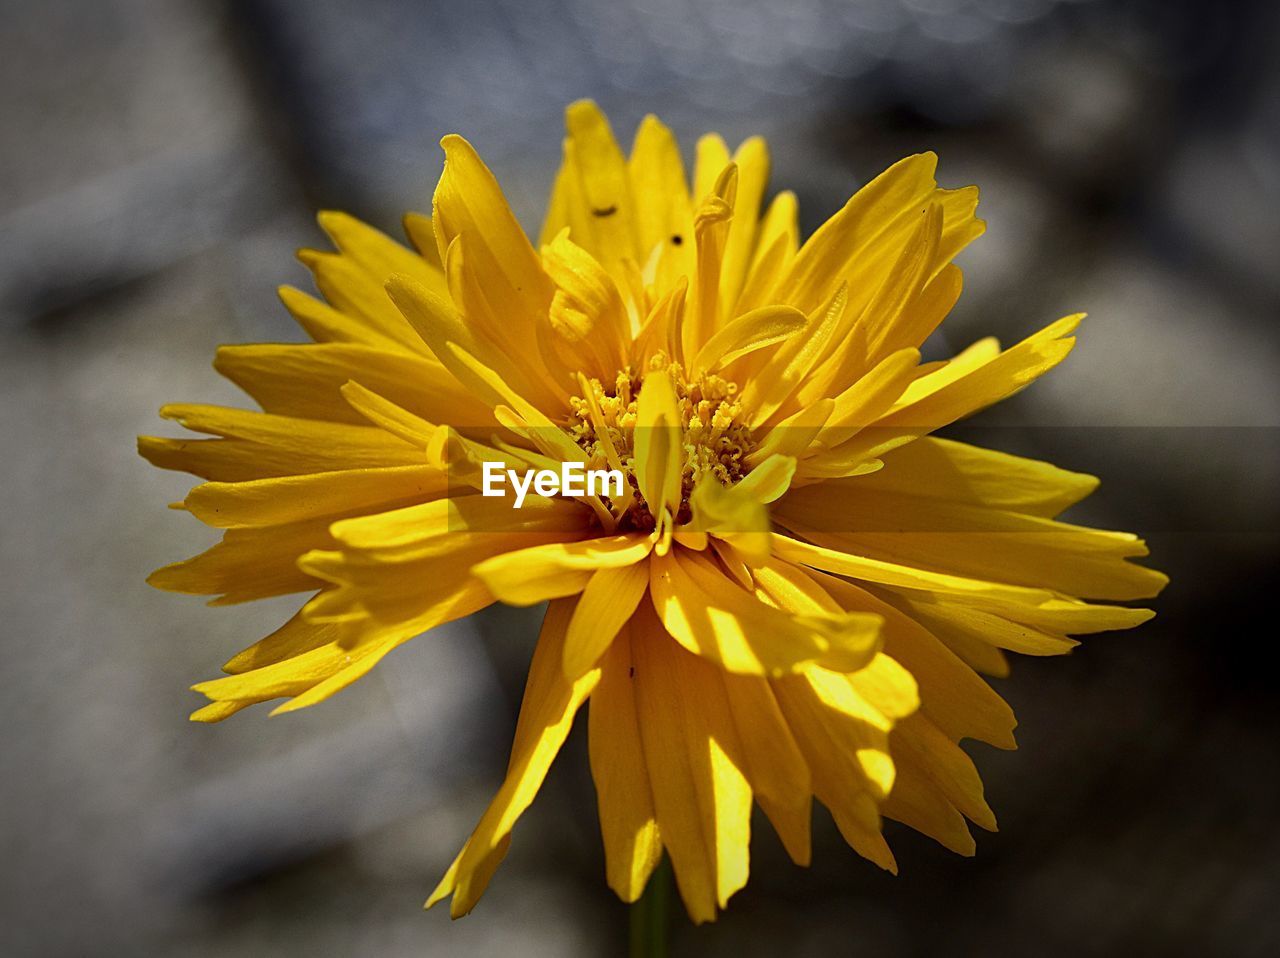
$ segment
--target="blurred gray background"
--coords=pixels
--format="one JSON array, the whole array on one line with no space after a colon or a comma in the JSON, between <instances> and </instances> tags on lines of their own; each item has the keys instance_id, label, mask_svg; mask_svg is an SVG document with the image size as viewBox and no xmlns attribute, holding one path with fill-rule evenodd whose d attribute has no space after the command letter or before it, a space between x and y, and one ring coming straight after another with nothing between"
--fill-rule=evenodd
<instances>
[{"instance_id":1,"label":"blurred gray background","mask_svg":"<svg viewBox=\"0 0 1280 958\"><path fill-rule=\"evenodd\" d=\"M154 412L166 400L238 402L209 366L217 343L298 338L272 291L279 282L306 283L292 251L321 241L313 210L340 207L393 230L403 209L428 209L444 132L463 131L493 166L527 227L536 229L558 157L562 106L580 95L599 99L625 141L644 112L661 113L689 146L700 131L771 137L775 186L796 189L808 231L877 171L905 153L936 148L945 185L981 184L988 234L963 256L967 288L938 351L994 332L1009 342L1068 311L1090 311L1077 354L1060 370L983 423L983 440L1103 475L1103 490L1075 516L1149 534L1157 565L1173 574L1156 620L1137 633L1094 637L1068 659L1020 660L999 687L1020 715L1020 752L972 747L1003 829L967 861L891 824L903 875L887 877L842 846L824 812L815 813L815 866L794 869L766 826L757 827L752 880L716 926L675 925L677 955L1280 954L1280 717L1274 679L1280 345L1280 23L1274 2L1091 0L572 0L446 3L252 0L1 0L0 18L0 476L0 955L616 955L624 948L626 912L606 888L581 729L564 753L482 905L462 923L418 909L498 785L532 637L530 614L499 610L410 644L335 701L272 721L258 708L215 728L188 724L192 684L284 618L295 599L220 610L146 588L145 573L213 541L195 521L164 508L189 482L149 468L132 452L135 433L165 431Z\"/></svg>"}]
</instances>

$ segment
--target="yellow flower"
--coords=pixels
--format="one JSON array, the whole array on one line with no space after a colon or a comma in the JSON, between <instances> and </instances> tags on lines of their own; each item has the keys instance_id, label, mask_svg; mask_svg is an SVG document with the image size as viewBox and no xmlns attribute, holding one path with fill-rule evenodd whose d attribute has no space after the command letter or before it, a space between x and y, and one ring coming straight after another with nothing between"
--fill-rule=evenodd
<instances>
[{"instance_id":1,"label":"yellow flower","mask_svg":"<svg viewBox=\"0 0 1280 958\"><path fill-rule=\"evenodd\" d=\"M141 439L148 460L200 476L184 508L226 535L205 553L152 574L153 585L226 604L290 593L314 593L288 623L226 663L228 676L194 686L211 700L193 719L216 722L254 703L285 697L276 713L315 704L359 678L400 643L493 603L550 603L531 664L505 782L430 900L451 896L455 917L475 906L584 702L610 887L633 902L666 850L690 917L708 921L747 880L751 806L758 801L796 863L809 862L811 798L823 803L854 850L889 871L897 866L880 830L882 815L908 824L962 855L975 850L966 822L996 828L974 765L957 743L967 737L1012 749L1014 715L978 674L1006 674L1005 651L1047 656L1071 650L1077 635L1135 626L1152 613L1106 603L1154 596L1166 578L1126 560L1147 552L1136 536L1060 523L1054 517L1095 489L1095 478L927 434L1013 394L1066 357L1079 316L1064 318L1005 351L984 339L947 362L921 363L918 349L959 297L962 279L951 259L982 231L975 188L939 189L932 153L907 157L870 182L802 245L791 192L764 203L769 157L763 140L749 139L731 155L718 135L699 140L691 191L672 132L648 116L625 157L598 108L584 101L568 108L564 155L538 248L523 233L493 176L465 139L449 135L431 216L406 217L411 250L341 213L319 217L338 252L303 251L324 301L285 287L282 300L315 343L222 347L214 365L262 406L261 412L197 405L166 406L160 414L212 439ZM625 473L627 496L529 496L522 507L481 493L485 462L523 472L568 462Z\"/></svg>"}]
</instances>

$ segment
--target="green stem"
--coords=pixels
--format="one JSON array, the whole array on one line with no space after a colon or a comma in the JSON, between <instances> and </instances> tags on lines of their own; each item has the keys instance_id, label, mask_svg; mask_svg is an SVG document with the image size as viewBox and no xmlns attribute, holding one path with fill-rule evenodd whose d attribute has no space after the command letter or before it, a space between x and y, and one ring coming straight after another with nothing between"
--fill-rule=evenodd
<instances>
[{"instance_id":1,"label":"green stem","mask_svg":"<svg viewBox=\"0 0 1280 958\"><path fill-rule=\"evenodd\" d=\"M668 951L670 902L672 897L672 869L665 855L654 871L642 895L630 908L630 958L666 958Z\"/></svg>"}]
</instances>

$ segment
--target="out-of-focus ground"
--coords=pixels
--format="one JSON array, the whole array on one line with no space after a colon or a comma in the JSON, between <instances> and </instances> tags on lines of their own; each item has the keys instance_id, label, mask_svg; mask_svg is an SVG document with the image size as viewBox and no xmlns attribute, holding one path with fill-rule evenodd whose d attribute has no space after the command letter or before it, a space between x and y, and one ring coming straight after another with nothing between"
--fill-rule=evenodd
<instances>
[{"instance_id":1,"label":"out-of-focus ground","mask_svg":"<svg viewBox=\"0 0 1280 958\"><path fill-rule=\"evenodd\" d=\"M305 279L292 251L320 240L312 209L338 206L392 229L402 208L428 208L444 132L464 131L496 170L524 223L535 229L558 157L560 108L579 95L599 99L624 140L645 111L660 112L689 145L701 130L771 136L775 185L797 189L808 230L900 154L936 148L944 184L980 183L989 233L964 255L967 288L938 351L994 332L1008 342L1071 310L1091 311L1075 356L993 419L1003 445L1103 475L1103 489L1078 517L1150 534L1156 564L1173 574L1155 621L1136 633L1094 637L1067 659L1017 661L1013 678L997 683L1021 717L1018 753L972 747L1002 826L968 861L890 825L903 874L892 879L852 854L818 810L813 868L793 868L764 824L757 827L752 881L716 926L676 929L677 955L1157 954L1272 955L1280 952L1280 717L1273 675L1280 359L1280 23L1272 3L959 0L476 3L90 0L42 4L2 0L0 13L0 421L0 953L6 955L617 955L626 914L605 886L584 744L576 736L517 832L513 851L475 915L459 923L418 909L498 784L532 635L530 614L499 610L410 644L334 701L275 721L258 708L215 728L186 723L193 683L287 616L292 600L219 610L144 587L144 574L211 541L208 531L162 505L184 495L187 479L148 468L132 451L135 433L166 430L153 413L165 400L237 401L208 365L218 342L297 338L272 290Z\"/></svg>"}]
</instances>

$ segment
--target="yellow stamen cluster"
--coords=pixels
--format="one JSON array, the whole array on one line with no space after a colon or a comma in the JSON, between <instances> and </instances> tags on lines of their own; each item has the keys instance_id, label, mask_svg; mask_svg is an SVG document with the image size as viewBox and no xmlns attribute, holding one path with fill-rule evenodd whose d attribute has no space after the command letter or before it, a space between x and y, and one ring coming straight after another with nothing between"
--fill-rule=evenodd
<instances>
[{"instance_id":1,"label":"yellow stamen cluster","mask_svg":"<svg viewBox=\"0 0 1280 958\"><path fill-rule=\"evenodd\" d=\"M592 397L573 397L574 419L568 427L576 443L588 453L588 469L620 468L626 476L633 494L630 503L607 503L618 518L619 529L651 530L657 523L639 490L634 457L634 436L638 398L645 372L668 369L676 386L683 433L684 456L680 507L676 519L677 526L690 520L689 496L697 482L708 472L725 486L732 486L750 470L744 461L755 445L748 427L742 423L737 384L709 373L690 380L683 367L660 353L651 358L644 372L626 366L608 386L593 378L585 380Z\"/></svg>"}]
</instances>

